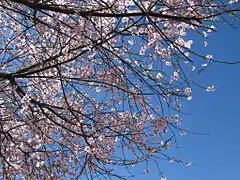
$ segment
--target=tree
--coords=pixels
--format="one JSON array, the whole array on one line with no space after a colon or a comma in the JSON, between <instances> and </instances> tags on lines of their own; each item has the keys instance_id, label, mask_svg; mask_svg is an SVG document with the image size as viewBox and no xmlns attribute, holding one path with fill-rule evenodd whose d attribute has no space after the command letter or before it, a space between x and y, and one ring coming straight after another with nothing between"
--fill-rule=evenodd
<instances>
[{"instance_id":1,"label":"tree","mask_svg":"<svg viewBox=\"0 0 240 180\"><path fill-rule=\"evenodd\" d=\"M181 126L181 102L187 99L191 100L191 93L194 82L188 77L192 73L201 71L210 63L215 61L211 55L203 55L191 49L193 42L192 38L196 36L207 46L206 37L208 33L215 31L214 21L221 21L229 22L233 18L238 18L239 4L238 0L228 2L207 0L203 1L193 0L89 0L1 0L0 5L0 92L1 96L0 103L0 178L5 179L53 179L80 178L85 177L91 179L97 178L124 177L113 170L117 166L126 167L139 164L158 157L168 160L186 163L169 157L165 151L175 143L177 131L183 134L187 131ZM210 91L216 90L212 85L204 89Z\"/></svg>"}]
</instances>

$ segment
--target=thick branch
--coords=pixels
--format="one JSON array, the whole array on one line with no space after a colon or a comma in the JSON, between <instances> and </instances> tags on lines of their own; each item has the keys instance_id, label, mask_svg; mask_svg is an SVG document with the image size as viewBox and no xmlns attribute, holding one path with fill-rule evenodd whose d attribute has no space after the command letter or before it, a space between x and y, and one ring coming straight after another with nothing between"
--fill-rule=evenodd
<instances>
[{"instance_id":1,"label":"thick branch","mask_svg":"<svg viewBox=\"0 0 240 180\"><path fill-rule=\"evenodd\" d=\"M21 4L22 4L36 10L48 10L60 13L72 15L74 14L78 14L80 16L84 16L84 17L88 16L105 17L113 17L118 18L123 17L127 17L150 16L155 17L168 19L180 21L186 21L195 20L200 22L201 19L196 17L186 16L177 16L160 13L149 11L142 12L142 11L137 12L121 13L116 13L100 12L96 12L96 10L92 11L85 11L73 9L70 9L65 7L53 6L55 5L42 4L31 2L28 0L12 0L10 1L15 2Z\"/></svg>"}]
</instances>

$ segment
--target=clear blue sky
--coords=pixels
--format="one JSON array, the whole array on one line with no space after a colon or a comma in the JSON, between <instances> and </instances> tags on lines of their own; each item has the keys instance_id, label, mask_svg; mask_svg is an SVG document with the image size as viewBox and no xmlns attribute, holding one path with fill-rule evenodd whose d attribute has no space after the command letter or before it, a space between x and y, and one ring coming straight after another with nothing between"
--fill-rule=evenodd
<instances>
[{"instance_id":1,"label":"clear blue sky","mask_svg":"<svg viewBox=\"0 0 240 180\"><path fill-rule=\"evenodd\" d=\"M185 115L185 125L190 131L204 133L209 133L209 135L199 136L201 135L186 135L188 136L178 138L179 148L174 150L173 153L177 158L193 162L193 167L187 167L181 164L171 164L159 161L159 163L161 170L167 178L167 180L240 180L240 93L240 64L232 65L213 64L203 73L197 78L197 81L206 85L213 84L217 86L217 91L213 93L208 93L196 88L194 90L192 100L184 104L184 110L192 115ZM216 58L223 61L240 60L240 22L238 22L236 30L226 25L218 25L218 33L214 33L209 36L209 46L207 50L210 53ZM134 178L140 180L147 179L160 180L158 173L151 173L148 175L143 174ZM156 171L155 165L150 163L148 168L152 171Z\"/></svg>"}]
</instances>

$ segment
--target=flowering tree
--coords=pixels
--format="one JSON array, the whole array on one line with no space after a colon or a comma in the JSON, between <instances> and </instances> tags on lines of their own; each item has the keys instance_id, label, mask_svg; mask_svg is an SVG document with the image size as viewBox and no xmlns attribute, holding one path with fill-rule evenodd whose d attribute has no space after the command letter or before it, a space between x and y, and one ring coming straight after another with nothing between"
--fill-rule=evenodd
<instances>
[{"instance_id":1,"label":"flowering tree","mask_svg":"<svg viewBox=\"0 0 240 180\"><path fill-rule=\"evenodd\" d=\"M118 178L125 178L114 171L115 167L137 165L154 158L160 157L168 160L181 162L166 155L165 151L175 143L176 132L185 133L180 116L182 100L191 99L191 87L193 83L189 78L189 74L206 67L210 63L214 61L213 56L199 54L191 49L193 43L192 38L197 35L206 47L206 34L215 31L214 21L224 20L229 22L229 18L236 18L239 7L238 0L229 2L205 0L66 0L1 0L0 5L0 134L0 179L76 179L84 177L91 179L104 177L109 178L114 176ZM205 89L211 91L216 89L212 86Z\"/></svg>"}]
</instances>

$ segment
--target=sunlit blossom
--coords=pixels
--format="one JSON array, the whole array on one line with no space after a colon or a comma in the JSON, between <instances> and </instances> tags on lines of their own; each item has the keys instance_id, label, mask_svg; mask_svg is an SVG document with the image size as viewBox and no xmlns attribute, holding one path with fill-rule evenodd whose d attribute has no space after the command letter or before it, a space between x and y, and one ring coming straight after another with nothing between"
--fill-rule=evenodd
<instances>
[{"instance_id":1,"label":"sunlit blossom","mask_svg":"<svg viewBox=\"0 0 240 180\"><path fill-rule=\"evenodd\" d=\"M192 89L190 88L185 88L184 92L185 92L186 95L190 95L192 93Z\"/></svg>"},{"instance_id":2,"label":"sunlit blossom","mask_svg":"<svg viewBox=\"0 0 240 180\"><path fill-rule=\"evenodd\" d=\"M158 73L156 77L158 81L159 79L159 82L162 78L164 76L160 73Z\"/></svg>"}]
</instances>

